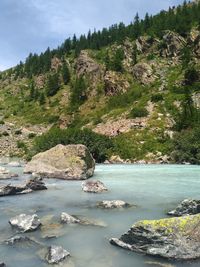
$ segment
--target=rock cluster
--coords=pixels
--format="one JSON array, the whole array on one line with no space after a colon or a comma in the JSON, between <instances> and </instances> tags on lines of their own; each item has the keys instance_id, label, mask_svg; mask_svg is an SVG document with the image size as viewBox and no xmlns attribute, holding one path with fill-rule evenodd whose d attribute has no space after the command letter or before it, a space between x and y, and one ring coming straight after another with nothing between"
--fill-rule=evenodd
<instances>
[{"instance_id":1,"label":"rock cluster","mask_svg":"<svg viewBox=\"0 0 200 267\"><path fill-rule=\"evenodd\" d=\"M168 211L168 215L176 216L193 215L200 213L200 200L186 199L185 198L176 208L176 209L169 212Z\"/></svg>"},{"instance_id":2,"label":"rock cluster","mask_svg":"<svg viewBox=\"0 0 200 267\"><path fill-rule=\"evenodd\" d=\"M122 74L117 73L113 71L107 71L104 77L105 87L105 94L108 96L112 96L125 93L129 89L130 85L128 81L122 76Z\"/></svg>"},{"instance_id":3,"label":"rock cluster","mask_svg":"<svg viewBox=\"0 0 200 267\"><path fill-rule=\"evenodd\" d=\"M108 190L102 182L97 180L88 180L90 181L86 181L82 183L82 189L84 192L93 193L101 193L107 191L108 191Z\"/></svg>"}]
</instances>

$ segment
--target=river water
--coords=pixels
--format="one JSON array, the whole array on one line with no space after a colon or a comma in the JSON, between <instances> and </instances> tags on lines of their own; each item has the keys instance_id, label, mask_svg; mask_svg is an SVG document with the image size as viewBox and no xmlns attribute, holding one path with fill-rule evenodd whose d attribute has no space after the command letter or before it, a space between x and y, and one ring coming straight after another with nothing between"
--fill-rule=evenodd
<instances>
[{"instance_id":1,"label":"river water","mask_svg":"<svg viewBox=\"0 0 200 267\"><path fill-rule=\"evenodd\" d=\"M196 166L164 165L97 165L94 178L100 180L108 187L109 191L101 194L89 194L81 191L81 182L75 181L45 180L49 190L25 195L0 198L0 261L4 261L8 267L43 267L48 266L43 259L45 251L43 247L51 245L61 245L71 253L72 258L59 266L68 267L135 267L158 266L154 263L165 263L174 266L200 266L200 261L184 262L169 262L165 260L138 254L115 247L109 244L109 238L114 237L118 237L129 229L131 225L139 220L146 219L157 219L166 217L166 212L174 208L181 201L186 198L200 198L200 167ZM44 225L41 230L26 234L28 236L41 243L41 246L28 244L11 246L4 244L4 240L14 235L15 231L9 225L8 220L12 217L21 213L25 213L29 214L36 213L41 218ZM73 215L78 215L98 220L106 227L75 225L60 225L59 220L61 212L66 212ZM138 205L134 208L118 210L107 210L99 209L95 207L96 202L103 200L114 200L119 199ZM23 183L21 182L29 176L24 176L22 168L10 168L11 170L20 174L19 180L12 181L15 183ZM56 235L57 238L46 239L45 237L51 235Z\"/></svg>"}]
</instances>

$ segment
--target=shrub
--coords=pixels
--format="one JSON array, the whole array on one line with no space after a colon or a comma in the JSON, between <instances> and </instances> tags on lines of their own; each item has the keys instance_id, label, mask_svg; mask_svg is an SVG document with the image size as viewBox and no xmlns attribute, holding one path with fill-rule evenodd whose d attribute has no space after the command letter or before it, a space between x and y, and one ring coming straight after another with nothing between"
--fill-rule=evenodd
<instances>
[{"instance_id":1,"label":"shrub","mask_svg":"<svg viewBox=\"0 0 200 267\"><path fill-rule=\"evenodd\" d=\"M133 118L142 117L146 117L148 114L148 110L147 112L146 108L140 107L134 107L131 111L130 113L130 117Z\"/></svg>"},{"instance_id":2,"label":"shrub","mask_svg":"<svg viewBox=\"0 0 200 267\"><path fill-rule=\"evenodd\" d=\"M34 133L29 133L28 136L29 139L31 139L35 137L37 135Z\"/></svg>"},{"instance_id":3,"label":"shrub","mask_svg":"<svg viewBox=\"0 0 200 267\"><path fill-rule=\"evenodd\" d=\"M82 144L88 147L89 150L97 162L104 162L107 158L108 153L109 149L111 149L113 145L112 141L110 138L93 132L89 129L83 129L83 130L72 128L68 129L64 129L64 130L59 128L53 127L46 133L41 136L36 137L35 140L33 149L34 153L35 154L39 152L47 150L57 145L58 144L68 145L69 144Z\"/></svg>"},{"instance_id":4,"label":"shrub","mask_svg":"<svg viewBox=\"0 0 200 267\"><path fill-rule=\"evenodd\" d=\"M155 103L163 100L163 96L160 94L154 94L156 95L152 95L151 100L151 101Z\"/></svg>"},{"instance_id":5,"label":"shrub","mask_svg":"<svg viewBox=\"0 0 200 267\"><path fill-rule=\"evenodd\" d=\"M2 120L0 120L0 125L4 125L6 123Z\"/></svg>"}]
</instances>

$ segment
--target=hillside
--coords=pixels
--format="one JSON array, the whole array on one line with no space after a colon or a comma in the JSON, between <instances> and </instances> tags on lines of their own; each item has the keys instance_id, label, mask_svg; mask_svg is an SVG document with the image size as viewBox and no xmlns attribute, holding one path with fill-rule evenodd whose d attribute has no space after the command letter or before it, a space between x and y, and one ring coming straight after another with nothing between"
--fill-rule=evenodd
<instances>
[{"instance_id":1,"label":"hillside","mask_svg":"<svg viewBox=\"0 0 200 267\"><path fill-rule=\"evenodd\" d=\"M200 7L199 0L182 6L170 8L167 12L161 11L157 16L150 16L146 13L145 19L140 20L137 14L133 23L127 26L122 23L113 26L100 32L89 33L78 38L68 39L57 49L53 50L48 49L40 55L34 55L30 54L26 61L11 69L0 73L0 132L0 155L18 155L30 158L35 153L49 148L58 143L84 143L88 145L97 161L126 162L190 162L195 164L200 162L200 130L199 126L200 118Z\"/></svg>"}]
</instances>

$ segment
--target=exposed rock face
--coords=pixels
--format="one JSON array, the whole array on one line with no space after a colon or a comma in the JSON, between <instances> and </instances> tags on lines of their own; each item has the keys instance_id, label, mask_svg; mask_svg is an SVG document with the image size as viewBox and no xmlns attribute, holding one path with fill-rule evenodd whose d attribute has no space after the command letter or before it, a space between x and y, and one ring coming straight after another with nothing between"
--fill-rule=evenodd
<instances>
[{"instance_id":1,"label":"exposed rock face","mask_svg":"<svg viewBox=\"0 0 200 267\"><path fill-rule=\"evenodd\" d=\"M100 65L96 62L89 56L87 51L83 50L80 54L77 60L76 65L77 72L78 76L87 75L89 75L92 79L97 80L95 79L101 78L102 73L102 69Z\"/></svg>"},{"instance_id":2,"label":"exposed rock face","mask_svg":"<svg viewBox=\"0 0 200 267\"><path fill-rule=\"evenodd\" d=\"M170 57L176 57L180 55L182 49L186 44L186 40L178 34L174 32L170 31L166 31L165 36L164 34L163 39L165 46L164 48L163 46L162 52L163 56Z\"/></svg>"},{"instance_id":3,"label":"exposed rock face","mask_svg":"<svg viewBox=\"0 0 200 267\"><path fill-rule=\"evenodd\" d=\"M57 71L59 67L63 66L62 65L62 63L60 59L56 57L54 57L53 59L52 57L51 64L51 69Z\"/></svg>"},{"instance_id":4,"label":"exposed rock face","mask_svg":"<svg viewBox=\"0 0 200 267\"><path fill-rule=\"evenodd\" d=\"M86 181L82 183L82 189L84 192L95 193L100 193L104 192L108 190L102 182L97 180L88 180L90 181Z\"/></svg>"},{"instance_id":5,"label":"exposed rock face","mask_svg":"<svg viewBox=\"0 0 200 267\"><path fill-rule=\"evenodd\" d=\"M62 261L66 258L70 256L70 253L64 249L60 246L51 246L50 248L49 246L48 252L46 256L46 259L49 264L57 264Z\"/></svg>"},{"instance_id":6,"label":"exposed rock face","mask_svg":"<svg viewBox=\"0 0 200 267\"><path fill-rule=\"evenodd\" d=\"M180 203L175 210L168 212L168 215L178 216L191 215L197 214L200 213L200 200L186 199Z\"/></svg>"},{"instance_id":7,"label":"exposed rock face","mask_svg":"<svg viewBox=\"0 0 200 267\"><path fill-rule=\"evenodd\" d=\"M64 223L69 224L80 223L80 220L64 212L61 214L61 222Z\"/></svg>"},{"instance_id":8,"label":"exposed rock face","mask_svg":"<svg viewBox=\"0 0 200 267\"><path fill-rule=\"evenodd\" d=\"M123 77L120 73L117 73L113 71L107 71L104 78L105 86L105 94L108 96L113 96L119 94L125 93L129 88L130 86L129 82L125 79Z\"/></svg>"},{"instance_id":9,"label":"exposed rock face","mask_svg":"<svg viewBox=\"0 0 200 267\"><path fill-rule=\"evenodd\" d=\"M155 39L150 36L143 36L139 37L136 41L136 47L137 49L140 53L144 53L149 52L150 48L151 48L159 43L159 40Z\"/></svg>"},{"instance_id":10,"label":"exposed rock face","mask_svg":"<svg viewBox=\"0 0 200 267\"><path fill-rule=\"evenodd\" d=\"M122 247L122 248L155 256L178 260L187 260L196 259L200 257L200 214L196 215L193 215L176 218L165 219L157 220L149 220L141 221L132 226L132 228L125 234L120 237L120 239L114 238L110 240L111 244Z\"/></svg>"},{"instance_id":11,"label":"exposed rock face","mask_svg":"<svg viewBox=\"0 0 200 267\"><path fill-rule=\"evenodd\" d=\"M145 63L137 63L133 68L133 74L136 79L143 84L145 84L152 83L155 79L156 78L153 74L153 70L151 66L149 64Z\"/></svg>"},{"instance_id":12,"label":"exposed rock face","mask_svg":"<svg viewBox=\"0 0 200 267\"><path fill-rule=\"evenodd\" d=\"M65 146L61 145L57 145L57 146L47 151L40 153L33 157L31 161L26 165L24 172L27 173L33 173L37 176L44 178L55 178L69 180L82 180L87 179L93 175L95 167L95 162L88 150L84 145L71 145Z\"/></svg>"},{"instance_id":13,"label":"exposed rock face","mask_svg":"<svg viewBox=\"0 0 200 267\"><path fill-rule=\"evenodd\" d=\"M18 177L18 174L11 173L10 171L3 167L0 167L0 180L9 179L13 178Z\"/></svg>"},{"instance_id":14,"label":"exposed rock face","mask_svg":"<svg viewBox=\"0 0 200 267\"><path fill-rule=\"evenodd\" d=\"M31 179L24 185L18 185L20 186L14 185L10 185L10 184L3 186L0 187L0 197L6 196L17 195L30 193L34 191L43 190L47 190L47 188L43 182L36 179Z\"/></svg>"},{"instance_id":15,"label":"exposed rock face","mask_svg":"<svg viewBox=\"0 0 200 267\"><path fill-rule=\"evenodd\" d=\"M130 204L124 201L120 200L114 200L110 201L102 201L98 203L97 204L98 207L107 209L122 208L126 208L131 206Z\"/></svg>"},{"instance_id":16,"label":"exposed rock face","mask_svg":"<svg viewBox=\"0 0 200 267\"><path fill-rule=\"evenodd\" d=\"M32 215L21 214L17 216L10 219L9 222L12 226L16 228L22 232L28 232L37 230L41 224L41 223L37 215L36 214Z\"/></svg>"},{"instance_id":17,"label":"exposed rock face","mask_svg":"<svg viewBox=\"0 0 200 267\"><path fill-rule=\"evenodd\" d=\"M193 103L194 101L194 106L199 109L200 109L200 93L195 93L192 95Z\"/></svg>"}]
</instances>

